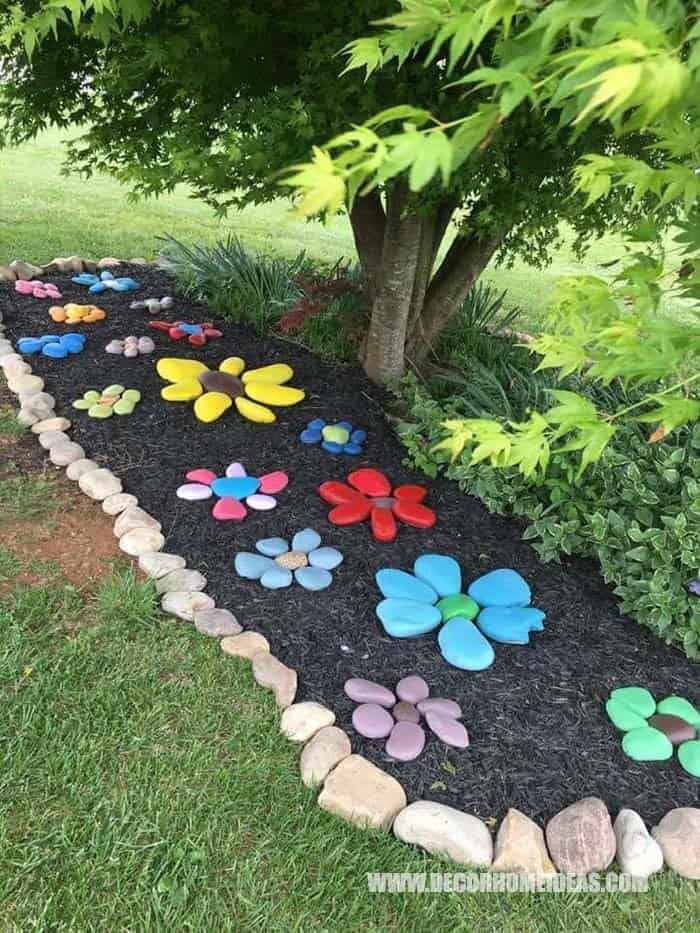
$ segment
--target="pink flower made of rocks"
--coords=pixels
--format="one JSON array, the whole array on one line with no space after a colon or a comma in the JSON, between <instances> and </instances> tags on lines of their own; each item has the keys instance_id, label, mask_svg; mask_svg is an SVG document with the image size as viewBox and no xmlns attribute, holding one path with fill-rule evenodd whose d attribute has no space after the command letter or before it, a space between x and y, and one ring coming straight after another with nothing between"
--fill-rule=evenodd
<instances>
[{"instance_id":1,"label":"pink flower made of rocks","mask_svg":"<svg viewBox=\"0 0 700 933\"><path fill-rule=\"evenodd\" d=\"M17 280L15 283L15 290L17 293L33 297L39 299L49 298L54 299L61 299L62 295L56 286L51 283L46 283L36 280Z\"/></svg>"},{"instance_id":2,"label":"pink flower made of rocks","mask_svg":"<svg viewBox=\"0 0 700 933\"><path fill-rule=\"evenodd\" d=\"M364 737L373 739L386 738L385 751L393 759L406 762L416 759L423 750L426 738L421 722L422 717L432 733L446 745L460 749L468 748L469 740L467 730L459 720L463 713L455 701L444 698L431 698L429 688L425 680L416 674L401 678L394 692L375 682L360 678L350 678L345 682L344 691L349 698L360 704L353 712L352 721L355 730Z\"/></svg>"},{"instance_id":3,"label":"pink flower made of rocks","mask_svg":"<svg viewBox=\"0 0 700 933\"><path fill-rule=\"evenodd\" d=\"M208 469L200 468L190 470L185 477L188 482L180 486L175 493L179 498L190 501L209 499L215 495L218 499L212 510L212 516L218 521L235 520L243 520L247 514L246 506L251 509L261 511L274 509L278 503L275 494L284 490L288 484L288 475L282 471L275 471L259 477L249 476L241 463L235 462L228 466L223 477L218 476Z\"/></svg>"}]
</instances>

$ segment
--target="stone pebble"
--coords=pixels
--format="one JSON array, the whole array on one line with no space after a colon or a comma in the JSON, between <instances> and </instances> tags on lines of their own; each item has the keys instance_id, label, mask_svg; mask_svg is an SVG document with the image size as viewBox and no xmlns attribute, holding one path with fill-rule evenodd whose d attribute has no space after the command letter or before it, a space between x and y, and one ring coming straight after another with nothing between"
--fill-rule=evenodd
<instances>
[{"instance_id":1,"label":"stone pebble","mask_svg":"<svg viewBox=\"0 0 700 933\"><path fill-rule=\"evenodd\" d=\"M460 749L468 748L469 742L468 734L464 725L453 718L434 712L429 711L424 714L427 725L431 730L441 741L450 746Z\"/></svg>"},{"instance_id":2,"label":"stone pebble","mask_svg":"<svg viewBox=\"0 0 700 933\"><path fill-rule=\"evenodd\" d=\"M126 493L118 493L109 496L102 501L102 508L105 513L112 516L117 515L129 509L138 505L138 500L136 496Z\"/></svg>"},{"instance_id":3,"label":"stone pebble","mask_svg":"<svg viewBox=\"0 0 700 933\"><path fill-rule=\"evenodd\" d=\"M411 675L401 679L396 686L395 691L399 699L411 704L416 704L421 701L425 701L429 696L429 689L428 685L424 679L417 675Z\"/></svg>"},{"instance_id":4,"label":"stone pebble","mask_svg":"<svg viewBox=\"0 0 700 933\"><path fill-rule=\"evenodd\" d=\"M61 466L66 466L75 461L85 458L85 451L79 444L69 441L65 443L59 443L52 446L49 452L49 458L54 465Z\"/></svg>"},{"instance_id":5,"label":"stone pebble","mask_svg":"<svg viewBox=\"0 0 700 933\"><path fill-rule=\"evenodd\" d=\"M185 621L193 622L196 611L209 608L214 608L214 600L206 594L198 592L174 591L165 593L161 600L161 607L164 613L172 615Z\"/></svg>"},{"instance_id":6,"label":"stone pebble","mask_svg":"<svg viewBox=\"0 0 700 933\"><path fill-rule=\"evenodd\" d=\"M129 531L119 539L119 548L130 556L137 557L142 554L160 550L165 545L165 540L160 531L155 528L142 527L138 527Z\"/></svg>"},{"instance_id":7,"label":"stone pebble","mask_svg":"<svg viewBox=\"0 0 700 933\"><path fill-rule=\"evenodd\" d=\"M242 627L238 622L235 616L227 609L215 607L194 611L194 626L201 633L211 637L220 637L236 635L242 632Z\"/></svg>"},{"instance_id":8,"label":"stone pebble","mask_svg":"<svg viewBox=\"0 0 700 933\"><path fill-rule=\"evenodd\" d=\"M356 731L364 737L374 739L387 737L394 727L395 721L388 711L377 703L363 703L355 708L352 715L352 724Z\"/></svg>"},{"instance_id":9,"label":"stone pebble","mask_svg":"<svg viewBox=\"0 0 700 933\"><path fill-rule=\"evenodd\" d=\"M98 464L92 460L87 458L81 458L68 465L66 472L67 478L73 481L78 481L83 474L95 470L99 468Z\"/></svg>"},{"instance_id":10,"label":"stone pebble","mask_svg":"<svg viewBox=\"0 0 700 933\"><path fill-rule=\"evenodd\" d=\"M109 469L99 468L95 470L87 472L80 476L78 483L81 490L90 497L97 500L103 500L109 496L122 492L122 482Z\"/></svg>"},{"instance_id":11,"label":"stone pebble","mask_svg":"<svg viewBox=\"0 0 700 933\"><path fill-rule=\"evenodd\" d=\"M425 733L422 727L415 723L407 721L398 721L393 727L385 746L386 753L394 759L405 762L415 760L421 753L425 745Z\"/></svg>"},{"instance_id":12,"label":"stone pebble","mask_svg":"<svg viewBox=\"0 0 700 933\"><path fill-rule=\"evenodd\" d=\"M350 678L345 682L344 691L349 698L358 703L374 703L384 707L393 707L397 702L396 697L392 691L385 687L372 681L362 678Z\"/></svg>"},{"instance_id":13,"label":"stone pebble","mask_svg":"<svg viewBox=\"0 0 700 933\"><path fill-rule=\"evenodd\" d=\"M185 567L186 563L185 559L178 555L168 553L162 552L150 552L140 555L138 559L138 565L140 569L152 579L158 579L174 571Z\"/></svg>"}]
</instances>

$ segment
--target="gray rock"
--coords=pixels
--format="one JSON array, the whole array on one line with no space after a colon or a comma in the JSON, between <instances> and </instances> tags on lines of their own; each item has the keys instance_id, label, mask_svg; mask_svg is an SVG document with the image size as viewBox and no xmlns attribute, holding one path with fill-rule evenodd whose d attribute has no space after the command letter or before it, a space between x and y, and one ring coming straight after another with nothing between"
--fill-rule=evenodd
<instances>
[{"instance_id":1,"label":"gray rock","mask_svg":"<svg viewBox=\"0 0 700 933\"><path fill-rule=\"evenodd\" d=\"M161 524L157 520L136 504L127 508L120 513L114 524L113 531L116 537L120 538L127 533L137 528L152 528L161 531Z\"/></svg>"},{"instance_id":2,"label":"gray rock","mask_svg":"<svg viewBox=\"0 0 700 933\"><path fill-rule=\"evenodd\" d=\"M459 864L477 867L490 867L493 855L493 844L490 832L484 823L476 817L442 804L429 801L417 801L402 809L394 823L394 833L400 840L420 847L431 853L445 856Z\"/></svg>"},{"instance_id":3,"label":"gray rock","mask_svg":"<svg viewBox=\"0 0 700 933\"><path fill-rule=\"evenodd\" d=\"M49 450L58 444L69 443L71 438L64 432L60 430L50 430L41 433L38 438L39 443L44 450Z\"/></svg>"},{"instance_id":4,"label":"gray rock","mask_svg":"<svg viewBox=\"0 0 700 933\"><path fill-rule=\"evenodd\" d=\"M138 505L137 497L131 494L123 493L117 493L106 498L102 501L102 509L106 514L114 516L119 514L129 509Z\"/></svg>"},{"instance_id":5,"label":"gray rock","mask_svg":"<svg viewBox=\"0 0 700 933\"><path fill-rule=\"evenodd\" d=\"M10 263L10 268L15 274L16 278L23 280L30 280L43 274L43 270L41 267L25 261L17 259Z\"/></svg>"},{"instance_id":6,"label":"gray rock","mask_svg":"<svg viewBox=\"0 0 700 933\"><path fill-rule=\"evenodd\" d=\"M85 451L79 444L69 441L62 443L58 443L51 447L49 451L49 457L52 463L57 466L66 466L75 461L85 457Z\"/></svg>"},{"instance_id":7,"label":"gray rock","mask_svg":"<svg viewBox=\"0 0 700 933\"><path fill-rule=\"evenodd\" d=\"M176 569L155 581L156 591L161 594L178 591L201 591L206 587L207 581L206 577L196 570L190 569Z\"/></svg>"},{"instance_id":8,"label":"gray rock","mask_svg":"<svg viewBox=\"0 0 700 933\"><path fill-rule=\"evenodd\" d=\"M99 468L95 470L87 472L81 475L78 481L80 489L87 495L96 500L102 500L110 496L122 492L122 485L120 480L109 469Z\"/></svg>"},{"instance_id":9,"label":"gray rock","mask_svg":"<svg viewBox=\"0 0 700 933\"><path fill-rule=\"evenodd\" d=\"M133 557L137 557L143 554L159 550L165 545L165 538L157 528L153 527L136 527L122 535L119 540L119 548L125 553Z\"/></svg>"},{"instance_id":10,"label":"gray rock","mask_svg":"<svg viewBox=\"0 0 700 933\"><path fill-rule=\"evenodd\" d=\"M161 552L149 552L139 556L138 564L140 569L151 578L156 580L174 571L185 567L186 563L185 559L178 555Z\"/></svg>"},{"instance_id":11,"label":"gray rock","mask_svg":"<svg viewBox=\"0 0 700 933\"><path fill-rule=\"evenodd\" d=\"M67 478L73 481L78 481L83 474L95 470L99 468L97 463L87 458L81 458L69 464L66 470L66 474Z\"/></svg>"},{"instance_id":12,"label":"gray rock","mask_svg":"<svg viewBox=\"0 0 700 933\"><path fill-rule=\"evenodd\" d=\"M212 608L195 612L194 617L195 628L203 634L213 637L219 637L237 635L242 631L242 627L230 611L222 608Z\"/></svg>"},{"instance_id":13,"label":"gray rock","mask_svg":"<svg viewBox=\"0 0 700 933\"><path fill-rule=\"evenodd\" d=\"M683 807L670 810L652 831L652 835L661 847L666 864L681 877L700 881L700 809L692 807Z\"/></svg>"},{"instance_id":14,"label":"gray rock","mask_svg":"<svg viewBox=\"0 0 700 933\"><path fill-rule=\"evenodd\" d=\"M161 601L162 610L167 614L175 616L185 621L193 621L194 615L197 611L214 607L214 599L201 592L174 591L164 594Z\"/></svg>"}]
</instances>

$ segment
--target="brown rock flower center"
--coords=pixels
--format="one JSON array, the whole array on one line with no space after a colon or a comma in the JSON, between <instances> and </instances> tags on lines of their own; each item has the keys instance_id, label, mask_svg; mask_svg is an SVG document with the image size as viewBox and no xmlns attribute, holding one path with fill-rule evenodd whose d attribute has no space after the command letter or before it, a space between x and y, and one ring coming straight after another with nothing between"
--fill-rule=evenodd
<instances>
[{"instance_id":1,"label":"brown rock flower center","mask_svg":"<svg viewBox=\"0 0 700 933\"><path fill-rule=\"evenodd\" d=\"M197 379L207 392L219 392L232 398L236 398L244 394L243 385L240 379L228 373L217 371L210 371L201 374Z\"/></svg>"},{"instance_id":2,"label":"brown rock flower center","mask_svg":"<svg viewBox=\"0 0 700 933\"><path fill-rule=\"evenodd\" d=\"M301 551L290 551L274 558L276 564L282 567L290 570L294 570L308 566L307 555Z\"/></svg>"},{"instance_id":3,"label":"brown rock flower center","mask_svg":"<svg viewBox=\"0 0 700 933\"><path fill-rule=\"evenodd\" d=\"M395 505L397 500L390 496L386 497L377 497L372 499L373 505L379 508L391 509Z\"/></svg>"}]
</instances>

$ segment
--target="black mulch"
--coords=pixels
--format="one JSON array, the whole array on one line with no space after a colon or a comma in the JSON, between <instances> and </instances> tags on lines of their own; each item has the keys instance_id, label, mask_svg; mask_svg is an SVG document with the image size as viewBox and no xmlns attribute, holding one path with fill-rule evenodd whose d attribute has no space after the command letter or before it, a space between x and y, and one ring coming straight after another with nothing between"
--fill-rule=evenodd
<instances>
[{"instance_id":1,"label":"black mulch","mask_svg":"<svg viewBox=\"0 0 700 933\"><path fill-rule=\"evenodd\" d=\"M488 818L500 818L511 804L535 818L546 818L584 795L599 795L613 811L629 805L653 822L674 806L697 805L700 785L675 762L636 764L621 754L620 737L605 716L603 703L611 688L632 684L645 685L659 698L674 692L699 702L698 667L618 612L616 600L592 564L577 560L545 565L521 538L522 524L488 514L478 500L463 496L451 481L430 481L428 504L436 509L439 523L429 532L403 527L393 545L374 543L367 524L340 529L330 525L316 489L323 479L341 479L360 464L380 467L396 483L426 480L403 467L404 451L382 415L381 394L357 368L336 367L283 340L259 340L248 327L224 323L225 338L198 350L146 328L148 312L127 310L131 300L173 293L174 281L160 270L130 268L143 287L135 294L107 293L96 301L109 312L107 321L85 327L88 348L80 355L57 361L35 355L30 362L57 400L57 411L73 420L72 435L92 458L109 466L148 511L162 521L168 551L179 553L209 578L208 593L237 614L244 626L266 634L276 655L299 672L298 700L314 699L330 706L352 738L354 748L400 779L410 799L430 798ZM440 657L434 633L414 640L392 640L383 633L374 612L379 597L373 573L386 565L411 570L415 557L424 552L450 553L460 561L465 582L492 568L515 567L531 583L534 604L547 612L546 628L526 647L497 645L495 663L487 671L469 674L450 667ZM202 425L194 417L191 404L166 404L159 396L163 384L155 370L156 356L194 356L214 367L227 355L241 355L250 367L287 360L296 371L292 383L308 391L304 404L281 410L277 424L260 427L244 420L232 409L216 424ZM461 704L471 740L470 749L458 753L431 737L417 762L401 764L386 759L381 742L358 738L351 726L352 703L343 695L343 681L354 675L377 680L389 686L413 671L424 675L434 696L452 697ZM234 575L234 553L254 549L255 540L270 536L288 537L308 525L317 528L326 543L340 547L346 557L330 589L315 595L296 587L273 593ZM233 460L241 460L252 475L284 468L292 481L273 512L251 513L243 523L217 523L210 515L212 502L187 503L174 495L187 469L204 466L220 472ZM316 416L350 421L368 430L369 440L363 458L335 457L298 441L306 422ZM88 388L103 388L114 382L141 389L144 398L132 416L99 421L71 409L70 403ZM2 285L0 300L10 338L66 330L48 320L49 301L29 299ZM105 354L104 347L111 338L151 332L157 344L156 355L129 360ZM167 317L198 321L210 317L203 307L181 298ZM55 276L66 301L90 302L87 289L71 284L67 276Z\"/></svg>"}]
</instances>

